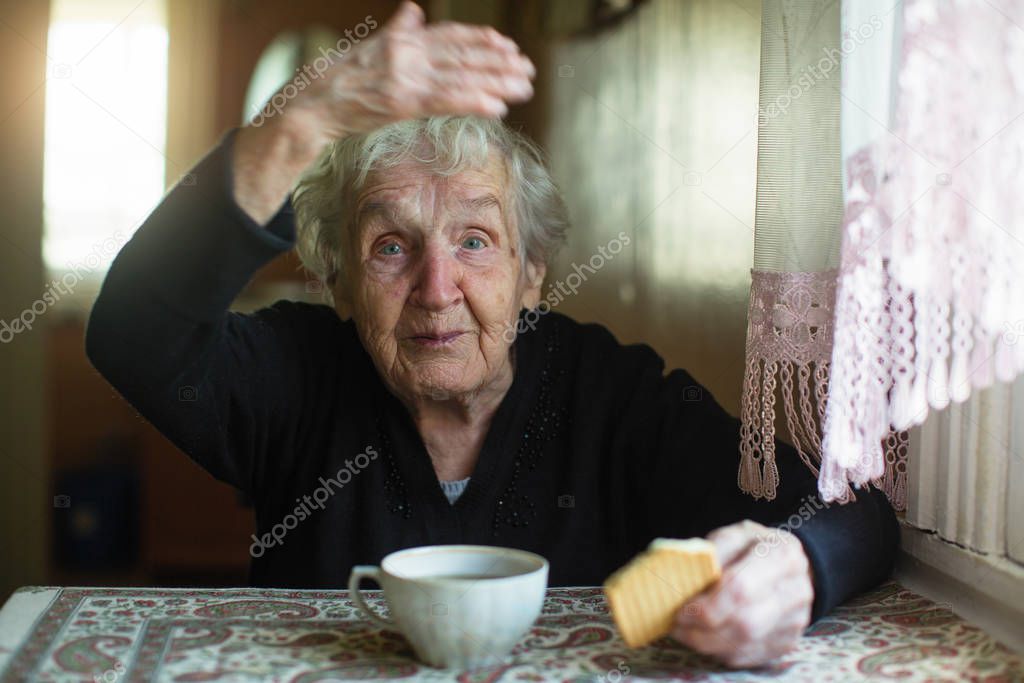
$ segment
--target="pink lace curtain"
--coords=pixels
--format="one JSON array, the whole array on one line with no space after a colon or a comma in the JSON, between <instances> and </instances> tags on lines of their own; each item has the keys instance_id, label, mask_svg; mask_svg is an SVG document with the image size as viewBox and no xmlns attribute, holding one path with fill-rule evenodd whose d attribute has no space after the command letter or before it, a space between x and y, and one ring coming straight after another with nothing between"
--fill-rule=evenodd
<instances>
[{"instance_id":1,"label":"pink lace curtain","mask_svg":"<svg viewBox=\"0 0 1024 683\"><path fill-rule=\"evenodd\" d=\"M811 86L832 88L839 103L843 204L836 271L781 270L768 276L755 270L752 287L740 486L754 495L772 497L777 480L770 448L777 391L798 449L819 477L819 490L825 501L850 500L851 488L874 482L901 508L906 498L904 430L921 423L930 411L967 398L972 390L1011 379L1024 369L1024 191L1024 7L1020 1L910 0L895 5L875 0L851 0L841 5L841 86L832 80ZM767 14L797 19L802 0L765 0L765 32L777 24ZM761 146L759 141L759 210L761 201ZM784 251L793 247L784 243L772 247Z\"/></svg>"}]
</instances>

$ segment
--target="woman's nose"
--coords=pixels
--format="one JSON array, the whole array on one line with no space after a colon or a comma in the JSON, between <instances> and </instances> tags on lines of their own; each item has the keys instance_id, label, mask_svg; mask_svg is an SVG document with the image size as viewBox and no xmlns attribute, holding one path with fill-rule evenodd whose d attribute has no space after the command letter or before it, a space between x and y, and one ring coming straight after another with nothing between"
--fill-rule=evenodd
<instances>
[{"instance_id":1,"label":"woman's nose","mask_svg":"<svg viewBox=\"0 0 1024 683\"><path fill-rule=\"evenodd\" d=\"M434 311L443 311L458 303L463 297L459 284L460 276L460 267L451 251L439 245L432 245L424 251L413 293L414 301L424 308Z\"/></svg>"}]
</instances>

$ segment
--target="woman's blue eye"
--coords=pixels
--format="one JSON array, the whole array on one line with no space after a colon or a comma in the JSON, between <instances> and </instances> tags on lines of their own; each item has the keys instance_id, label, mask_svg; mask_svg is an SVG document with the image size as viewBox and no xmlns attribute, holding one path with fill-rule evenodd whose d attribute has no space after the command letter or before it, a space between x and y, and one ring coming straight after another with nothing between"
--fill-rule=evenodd
<instances>
[{"instance_id":1,"label":"woman's blue eye","mask_svg":"<svg viewBox=\"0 0 1024 683\"><path fill-rule=\"evenodd\" d=\"M389 243L381 248L379 251L381 254L390 256L397 255L401 253L401 248L398 244L394 243Z\"/></svg>"},{"instance_id":2,"label":"woman's blue eye","mask_svg":"<svg viewBox=\"0 0 1024 683\"><path fill-rule=\"evenodd\" d=\"M474 250L478 250L484 248L485 244L480 238L476 237L468 237L463 241L462 246L467 249Z\"/></svg>"}]
</instances>

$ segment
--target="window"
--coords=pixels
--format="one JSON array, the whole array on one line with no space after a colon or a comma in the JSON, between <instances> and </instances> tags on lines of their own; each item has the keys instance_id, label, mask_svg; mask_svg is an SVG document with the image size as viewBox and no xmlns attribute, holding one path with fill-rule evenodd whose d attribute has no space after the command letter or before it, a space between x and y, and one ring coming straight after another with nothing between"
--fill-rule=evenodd
<instances>
[{"instance_id":1,"label":"window","mask_svg":"<svg viewBox=\"0 0 1024 683\"><path fill-rule=\"evenodd\" d=\"M50 278L64 280L59 292L72 300L95 290L116 252L159 201L164 191L167 108L167 31L164 0L122 1L53 0L47 50L47 64L44 165L44 259Z\"/></svg>"}]
</instances>

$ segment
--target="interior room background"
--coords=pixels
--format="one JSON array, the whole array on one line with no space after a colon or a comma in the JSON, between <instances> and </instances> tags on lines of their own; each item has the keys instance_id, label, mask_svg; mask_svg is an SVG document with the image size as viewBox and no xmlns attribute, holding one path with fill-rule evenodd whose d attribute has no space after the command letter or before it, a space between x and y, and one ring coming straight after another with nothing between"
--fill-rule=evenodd
<instances>
[{"instance_id":1,"label":"interior room background","mask_svg":"<svg viewBox=\"0 0 1024 683\"><path fill-rule=\"evenodd\" d=\"M608 325L623 341L649 341L672 366L686 367L732 411L738 411L753 216L760 3L650 1L596 26L570 2L555 11L539 2L426 2L428 17L490 23L514 37L538 65L537 96L506 119L539 141L549 153L556 178L567 195L574 224L570 241L548 283L566 283L555 311ZM9 321L42 295L53 278L118 230L126 239L156 201L225 131L242 123L248 91L262 56L295 59L297 49L326 46L371 15L381 24L398 3L385 1L279 3L253 0L150 0L133 12L136 2L13 3L0 26L6 99L2 116L4 191L10 198L4 229L0 317ZM95 268L0 352L3 375L3 441L0 480L4 547L17 549L0 570L0 591L28 583L244 583L252 519L242 500L191 463L131 409L92 369L83 353L83 326L105 266ZM284 297L320 301L321 294L289 256L263 269L235 304L246 311ZM82 196L43 192L56 170L39 164L44 157L69 164L63 175L88 187L108 205L85 217ZM131 12L130 18L89 54L75 54L96 31L75 35L76 25L108 24ZM130 176L148 172L161 185L136 188L150 203L133 201ZM143 105L146 97L166 102L165 131ZM115 62L135 48L150 71ZM92 242L73 230L82 222L97 224ZM103 151L135 167L110 168ZM263 81L281 73L263 63ZM94 538L101 529L111 542Z\"/></svg>"},{"instance_id":2,"label":"interior room background","mask_svg":"<svg viewBox=\"0 0 1024 683\"><path fill-rule=\"evenodd\" d=\"M244 500L200 470L142 419L90 366L83 352L84 323L116 240L126 240L159 199L224 133L255 113L255 107L300 66L370 17L382 24L399 3L389 0L293 0L285 4L268 0L16 0L2 2L0 60L4 86L0 108L0 185L5 213L0 229L0 322L18 317L63 276L75 272L73 290L41 308L32 329L0 340L0 548L0 599L21 585L237 585L245 582L252 521ZM759 0L657 0L604 2L605 13L595 17L588 2L421 0L429 18L492 24L515 39L538 67L535 98L511 110L506 120L542 143L569 204L574 229L547 284L571 288L554 310L608 326L623 342L649 342L671 367L685 367L733 414L739 413L754 217L761 6ZM969 547L988 517L975 515L976 488L961 496L959 477L934 472L922 479L941 492L919 490L931 512L915 512L921 525L956 527L947 535ZM236 310L252 310L283 297L320 302L323 294L291 254L262 269L235 303ZM1024 539L1007 553L1024 560Z\"/></svg>"}]
</instances>

